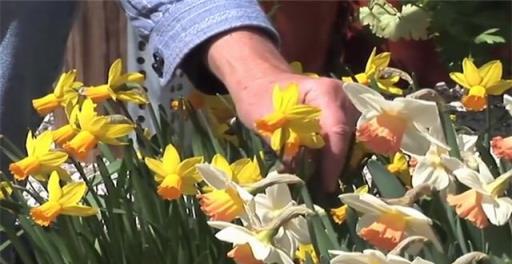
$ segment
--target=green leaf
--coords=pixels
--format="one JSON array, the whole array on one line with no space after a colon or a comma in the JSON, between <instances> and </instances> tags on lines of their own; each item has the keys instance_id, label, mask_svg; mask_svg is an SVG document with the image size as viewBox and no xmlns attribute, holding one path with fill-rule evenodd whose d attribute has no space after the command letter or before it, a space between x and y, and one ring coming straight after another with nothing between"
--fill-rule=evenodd
<instances>
[{"instance_id":1,"label":"green leaf","mask_svg":"<svg viewBox=\"0 0 512 264\"><path fill-rule=\"evenodd\" d=\"M374 160L370 160L367 165L367 167L372 177L372 179L375 183L380 194L385 198L397 198L401 197L405 194L406 190L404 186L401 183L396 176L392 174L380 163Z\"/></svg>"}]
</instances>

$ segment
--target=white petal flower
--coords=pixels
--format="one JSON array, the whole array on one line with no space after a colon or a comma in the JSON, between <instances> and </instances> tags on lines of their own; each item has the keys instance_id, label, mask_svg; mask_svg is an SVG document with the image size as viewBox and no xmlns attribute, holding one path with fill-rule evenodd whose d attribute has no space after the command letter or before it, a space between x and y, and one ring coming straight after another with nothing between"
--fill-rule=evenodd
<instances>
[{"instance_id":1,"label":"white petal flower","mask_svg":"<svg viewBox=\"0 0 512 264\"><path fill-rule=\"evenodd\" d=\"M332 250L328 252L336 256L329 262L332 264L390 264L434 264L431 262L423 259L417 256L412 262L406 259L396 255L391 254L385 255L381 252L377 250L368 249L361 252L347 252Z\"/></svg>"},{"instance_id":2,"label":"white petal flower","mask_svg":"<svg viewBox=\"0 0 512 264\"><path fill-rule=\"evenodd\" d=\"M362 142L371 150L377 153L388 155L392 155L401 149L405 152L418 155L424 155L427 151L432 143L448 148L441 140L429 135L429 130L434 130L440 131L440 122L437 107L435 103L427 101L409 98L396 98L392 101L388 101L376 91L360 84L354 83L345 83L344 88L348 96L357 109L362 113L357 125L357 134L358 140Z\"/></svg>"},{"instance_id":3,"label":"white petal flower","mask_svg":"<svg viewBox=\"0 0 512 264\"><path fill-rule=\"evenodd\" d=\"M340 199L346 204L362 214L358 221L356 229L359 235L373 245L380 249L391 250L401 241L409 236L422 236L428 238L441 252L442 248L432 229L432 220L419 211L413 208L395 205L388 205L380 199L370 194L358 194L350 193L340 195Z\"/></svg>"},{"instance_id":4,"label":"white petal flower","mask_svg":"<svg viewBox=\"0 0 512 264\"><path fill-rule=\"evenodd\" d=\"M237 256L237 252L233 254L232 258L253 258L266 263L289 264L293 264L292 260L285 252L280 249L275 247L270 243L271 235L263 233L268 231L263 231L259 233L255 233L245 228L228 222L214 221L209 221L208 224L214 228L221 229L215 236L220 240L234 244L234 250L231 252L236 252L237 247L241 247L247 244L250 248L250 252L241 252L242 256Z\"/></svg>"}]
</instances>

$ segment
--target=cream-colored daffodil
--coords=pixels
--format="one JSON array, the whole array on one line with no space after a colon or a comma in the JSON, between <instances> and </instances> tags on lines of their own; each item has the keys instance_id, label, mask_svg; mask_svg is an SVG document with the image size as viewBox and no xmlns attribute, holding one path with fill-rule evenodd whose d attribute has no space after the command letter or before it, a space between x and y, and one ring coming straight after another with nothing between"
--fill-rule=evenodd
<instances>
[{"instance_id":1,"label":"cream-colored daffodil","mask_svg":"<svg viewBox=\"0 0 512 264\"><path fill-rule=\"evenodd\" d=\"M344 90L354 105L362 114L358 121L356 135L358 141L363 143L368 149L378 154L393 155L401 149L405 152L418 155L424 155L430 147L431 142L442 146L446 145L439 140L428 134L430 129L439 129L440 123L437 107L435 103L427 101L409 98L396 98L392 101L388 101L376 91L360 84L352 83L344 84Z\"/></svg>"},{"instance_id":2,"label":"cream-colored daffodil","mask_svg":"<svg viewBox=\"0 0 512 264\"><path fill-rule=\"evenodd\" d=\"M162 159L159 160L146 157L145 162L149 169L154 173L156 182L160 184L157 189L157 192L162 199L173 200L179 198L182 194L189 195L193 195L197 193L196 187L196 183L200 181L201 177L199 176L195 165L201 163L203 159L202 157L194 157L186 159L182 161L179 154L172 144L169 144L165 149Z\"/></svg>"},{"instance_id":3,"label":"cream-colored daffodil","mask_svg":"<svg viewBox=\"0 0 512 264\"><path fill-rule=\"evenodd\" d=\"M213 187L213 190L198 196L203 212L214 221L231 221L236 218L242 217L246 215L246 204L250 201L254 199L250 193L234 182L232 180L224 171L211 164L198 164L196 167L200 175L209 186Z\"/></svg>"},{"instance_id":4,"label":"cream-colored daffodil","mask_svg":"<svg viewBox=\"0 0 512 264\"><path fill-rule=\"evenodd\" d=\"M62 189L59 184L59 177L57 172L53 172L50 177L48 183L48 201L38 207L33 208L29 211L33 221L42 226L47 226L52 222L60 215L83 216L89 216L97 214L98 209L78 204L86 192L87 188L85 182L75 182L66 184Z\"/></svg>"},{"instance_id":5,"label":"cream-colored daffodil","mask_svg":"<svg viewBox=\"0 0 512 264\"><path fill-rule=\"evenodd\" d=\"M122 59L117 59L112 64L109 71L107 84L87 88L83 91L84 95L90 98L97 103L102 102L108 99L130 102L137 104L146 104L148 101L145 93L141 86L143 85L145 76L137 72L131 72L122 74Z\"/></svg>"},{"instance_id":6,"label":"cream-colored daffodil","mask_svg":"<svg viewBox=\"0 0 512 264\"><path fill-rule=\"evenodd\" d=\"M44 175L46 174L46 180L49 173L55 170L58 170L61 165L68 159L68 155L64 152L52 149L53 142L52 139L52 135L50 131L46 131L34 138L30 130L26 140L26 146L27 156L16 162L10 164L9 169L17 180L24 180L27 176L32 175L41 180L45 179Z\"/></svg>"},{"instance_id":7,"label":"cream-colored daffodil","mask_svg":"<svg viewBox=\"0 0 512 264\"><path fill-rule=\"evenodd\" d=\"M335 250L330 250L329 253L335 256L330 262L330 264L434 264L433 262L427 261L417 256L412 262L402 257L396 255L390 254L385 255L381 252L377 250L367 249L362 252L347 252Z\"/></svg>"},{"instance_id":8,"label":"cream-colored daffodil","mask_svg":"<svg viewBox=\"0 0 512 264\"><path fill-rule=\"evenodd\" d=\"M412 177L412 186L416 187L422 184L428 184L438 191L444 190L455 181L452 175L454 170L464 167L463 163L457 159L449 156L448 150L433 144L424 156L415 156L418 162L414 170Z\"/></svg>"},{"instance_id":9,"label":"cream-colored daffodil","mask_svg":"<svg viewBox=\"0 0 512 264\"><path fill-rule=\"evenodd\" d=\"M32 100L33 108L41 115L45 115L53 111L59 107L64 107L70 102L76 105L79 95L78 89L83 86L83 83L75 81L77 73L75 69L62 74L56 84L53 92L43 97L36 99Z\"/></svg>"},{"instance_id":10,"label":"cream-colored daffodil","mask_svg":"<svg viewBox=\"0 0 512 264\"><path fill-rule=\"evenodd\" d=\"M463 97L462 101L467 110L474 111L481 111L487 107L487 95L501 95L512 86L512 80L502 80L502 63L498 60L491 61L478 68L476 67L471 58L465 58L462 64L463 68L463 72L454 72L450 73L451 79L468 90L468 94Z\"/></svg>"},{"instance_id":11,"label":"cream-colored daffodil","mask_svg":"<svg viewBox=\"0 0 512 264\"><path fill-rule=\"evenodd\" d=\"M380 199L370 194L358 194L351 193L347 194L343 194L339 196L342 201L349 206L362 214L359 219L356 228L357 233L366 241L379 249L387 250L391 250L406 237L413 236L422 236L428 239L441 251L441 246L432 229L432 220L414 208L396 205L390 205L384 202Z\"/></svg>"},{"instance_id":12,"label":"cream-colored daffodil","mask_svg":"<svg viewBox=\"0 0 512 264\"><path fill-rule=\"evenodd\" d=\"M258 132L265 137L270 137L271 145L272 149L278 152L284 147L284 152L286 156L294 156L298 151L300 146L306 146L310 148L320 148L325 144L320 132L319 118L321 112L318 108L300 103L300 99L299 88L297 84L290 84L283 89L276 85L273 90L273 102L274 112L257 121L255 125Z\"/></svg>"},{"instance_id":13,"label":"cream-colored daffodil","mask_svg":"<svg viewBox=\"0 0 512 264\"><path fill-rule=\"evenodd\" d=\"M459 217L464 218L470 221L479 228L484 228L488 225L488 221L495 225L503 225L507 223L512 213L512 199L503 195L508 187L510 179L512 176L512 169L495 179L483 161L478 158L479 166L479 172L466 168L461 168L454 171L453 173L459 181L471 189L460 194L456 195L448 195L447 200L448 204L454 206Z\"/></svg>"},{"instance_id":14,"label":"cream-colored daffodil","mask_svg":"<svg viewBox=\"0 0 512 264\"><path fill-rule=\"evenodd\" d=\"M364 85L369 86L371 85L372 81L375 81L380 92L388 94L399 95L403 95L404 91L395 85L400 79L400 77L395 75L390 77L385 78L380 76L383 70L388 67L391 57L391 52L384 52L376 55L376 48L374 48L371 53L366 65L365 71L354 76L357 82ZM346 76L342 77L342 81L346 83L352 83L353 81L352 77Z\"/></svg>"},{"instance_id":15,"label":"cream-colored daffodil","mask_svg":"<svg viewBox=\"0 0 512 264\"><path fill-rule=\"evenodd\" d=\"M262 178L258 162L255 157L252 161L251 159L245 158L240 159L231 164L220 154L216 154L212 159L211 164L217 168L223 171L227 177L233 181L241 186L247 186L257 182L262 179Z\"/></svg>"},{"instance_id":16,"label":"cream-colored daffodil","mask_svg":"<svg viewBox=\"0 0 512 264\"><path fill-rule=\"evenodd\" d=\"M83 103L80 111L77 117L80 128L80 132L71 140L64 144L63 148L75 157L84 161L88 154L96 145L99 142L112 145L121 145L125 144L118 139L125 136L133 131L135 126L123 117L124 124L113 123L109 116L101 116L95 111L96 105L90 99L86 99Z\"/></svg>"},{"instance_id":17,"label":"cream-colored daffodil","mask_svg":"<svg viewBox=\"0 0 512 264\"><path fill-rule=\"evenodd\" d=\"M213 227L221 230L215 234L217 239L233 244L233 249L227 254L238 264L255 264L259 263L292 264L294 263L290 256L282 250L272 245L272 238L275 233L275 230L268 230L252 231L244 227L227 222L217 221L209 221L208 224Z\"/></svg>"}]
</instances>

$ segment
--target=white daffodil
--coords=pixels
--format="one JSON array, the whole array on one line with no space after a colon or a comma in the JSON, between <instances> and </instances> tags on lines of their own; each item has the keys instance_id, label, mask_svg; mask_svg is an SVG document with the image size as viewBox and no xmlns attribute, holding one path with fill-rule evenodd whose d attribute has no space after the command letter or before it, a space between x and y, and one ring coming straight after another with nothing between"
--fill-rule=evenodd
<instances>
[{"instance_id":1,"label":"white daffodil","mask_svg":"<svg viewBox=\"0 0 512 264\"><path fill-rule=\"evenodd\" d=\"M206 183L213 187L213 190L200 195L199 198L202 210L209 216L211 220L227 221L231 221L236 218L245 216L245 210L246 204L250 202L253 198L251 194L235 183L221 170L210 164L200 164L195 166Z\"/></svg>"},{"instance_id":2,"label":"white daffodil","mask_svg":"<svg viewBox=\"0 0 512 264\"><path fill-rule=\"evenodd\" d=\"M442 146L446 146L441 141L428 134L429 130L434 129L439 130L440 122L437 107L435 103L427 101L409 98L396 98L391 101L387 100L376 91L360 84L354 83L346 83L343 88L352 102L355 106L362 114L358 121L357 128L357 139L365 144L367 148L376 153L387 155L391 155L397 152L401 149L405 152L418 155L424 155L432 142Z\"/></svg>"},{"instance_id":3,"label":"white daffodil","mask_svg":"<svg viewBox=\"0 0 512 264\"><path fill-rule=\"evenodd\" d=\"M255 197L255 213L261 221L261 225L263 226L267 225L276 219L277 216L283 212L287 208L291 206L297 206L296 202L292 198L288 186L285 184L276 184L265 189L265 194L257 194ZM295 252L299 244L307 244L311 243L308 229L307 220L301 216L297 216L286 223L280 228L275 238L276 244L282 245L282 247L287 253L292 254ZM278 175L276 172L273 172L266 177L274 177Z\"/></svg>"},{"instance_id":4,"label":"white daffodil","mask_svg":"<svg viewBox=\"0 0 512 264\"><path fill-rule=\"evenodd\" d=\"M370 194L359 194L349 193L338 196L346 204L362 214L359 219L356 229L357 233L365 240L379 249L392 250L400 242L407 237L412 236L422 236L428 239L442 252L442 249L438 240L435 236L431 227L432 220L414 208L396 205L389 205L380 199Z\"/></svg>"},{"instance_id":5,"label":"white daffodil","mask_svg":"<svg viewBox=\"0 0 512 264\"><path fill-rule=\"evenodd\" d=\"M208 224L213 227L221 230L215 234L217 239L234 244L232 249L228 254L229 257L233 258L236 263L256 263L259 261L266 263L289 264L293 264L293 260L282 250L272 245L272 238L275 234L275 230L265 230L257 232L254 232L246 228L228 222L216 221L209 221Z\"/></svg>"},{"instance_id":6,"label":"white daffodil","mask_svg":"<svg viewBox=\"0 0 512 264\"><path fill-rule=\"evenodd\" d=\"M459 149L459 151L463 160L466 165L473 169L477 169L478 168L478 164L477 159L479 155L477 151L475 146L477 142L478 138L479 137L475 135L457 134L457 141Z\"/></svg>"},{"instance_id":7,"label":"white daffodil","mask_svg":"<svg viewBox=\"0 0 512 264\"><path fill-rule=\"evenodd\" d=\"M510 96L506 94L505 94L503 98L503 103L505 107L505 108L510 114L511 116L512 114L512 96Z\"/></svg>"},{"instance_id":8,"label":"white daffodil","mask_svg":"<svg viewBox=\"0 0 512 264\"><path fill-rule=\"evenodd\" d=\"M466 168L461 168L454 171L454 174L459 181L472 189L457 195L448 195L447 200L449 205L454 206L459 217L464 218L470 221L479 228L483 228L487 226L489 221L495 225L503 225L507 223L512 213L512 199L503 196L504 193L508 186L509 181L512 176L512 170L505 173L495 179L483 161L478 158L479 166L479 172Z\"/></svg>"},{"instance_id":9,"label":"white daffodil","mask_svg":"<svg viewBox=\"0 0 512 264\"><path fill-rule=\"evenodd\" d=\"M332 264L390 264L434 264L431 262L423 259L417 256L412 262L406 259L396 255L391 254L385 255L381 252L377 250L367 249L362 252L348 252L333 250L329 251L329 253L336 256L329 262Z\"/></svg>"},{"instance_id":10,"label":"white daffodil","mask_svg":"<svg viewBox=\"0 0 512 264\"><path fill-rule=\"evenodd\" d=\"M455 158L449 156L448 150L433 144L432 145L424 157L417 156L416 158L418 162L414 170L412 177L412 186L416 187L422 184L429 184L435 189L440 191L446 189L455 180L451 175L453 171L464 166L462 162Z\"/></svg>"}]
</instances>

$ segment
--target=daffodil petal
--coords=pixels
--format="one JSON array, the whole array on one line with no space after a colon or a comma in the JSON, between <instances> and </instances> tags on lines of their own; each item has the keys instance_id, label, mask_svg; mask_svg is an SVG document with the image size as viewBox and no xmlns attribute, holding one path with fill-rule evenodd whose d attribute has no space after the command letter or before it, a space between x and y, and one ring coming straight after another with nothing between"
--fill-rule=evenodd
<instances>
[{"instance_id":1,"label":"daffodil petal","mask_svg":"<svg viewBox=\"0 0 512 264\"><path fill-rule=\"evenodd\" d=\"M463 61L463 70L465 78L467 82L470 87L473 86L480 85L480 84L482 80L478 70L475 65L470 59L466 58Z\"/></svg>"},{"instance_id":2,"label":"daffodil petal","mask_svg":"<svg viewBox=\"0 0 512 264\"><path fill-rule=\"evenodd\" d=\"M95 215L98 213L98 209L93 207L78 205L69 205L71 206L66 206L61 209L61 214L65 215L78 216L90 216Z\"/></svg>"},{"instance_id":3,"label":"daffodil petal","mask_svg":"<svg viewBox=\"0 0 512 264\"><path fill-rule=\"evenodd\" d=\"M48 195L48 197L49 201L53 201L57 202L62 196L62 190L59 183L59 178L58 174L55 170L54 172L52 172L48 181L48 187L47 185L49 197Z\"/></svg>"},{"instance_id":4,"label":"daffodil petal","mask_svg":"<svg viewBox=\"0 0 512 264\"><path fill-rule=\"evenodd\" d=\"M465 88L469 88L471 87L466 80L464 74L459 72L453 72L449 74L450 78L458 84Z\"/></svg>"},{"instance_id":5,"label":"daffodil petal","mask_svg":"<svg viewBox=\"0 0 512 264\"><path fill-rule=\"evenodd\" d=\"M500 61L498 60L493 60L480 67L479 72L479 74L482 78L480 85L484 87L488 87L495 84L496 83L501 80L502 74L502 65Z\"/></svg>"},{"instance_id":6,"label":"daffodil petal","mask_svg":"<svg viewBox=\"0 0 512 264\"><path fill-rule=\"evenodd\" d=\"M65 162L68 158L68 154L67 153L58 151L53 151L55 152L51 152L45 153L45 154L38 157L39 163L43 166L51 167L55 167L59 166Z\"/></svg>"},{"instance_id":7,"label":"daffodil petal","mask_svg":"<svg viewBox=\"0 0 512 264\"><path fill-rule=\"evenodd\" d=\"M87 185L83 182L75 182L73 183L69 183L65 185L62 189L62 196L59 201L60 204L64 207L76 205L82 198L87 190Z\"/></svg>"},{"instance_id":8,"label":"daffodil petal","mask_svg":"<svg viewBox=\"0 0 512 264\"><path fill-rule=\"evenodd\" d=\"M221 170L212 165L208 164L197 164L196 167L200 174L207 183L216 189L223 189L227 188L227 181L230 180L223 170Z\"/></svg>"},{"instance_id":9,"label":"daffodil petal","mask_svg":"<svg viewBox=\"0 0 512 264\"><path fill-rule=\"evenodd\" d=\"M505 197L497 198L495 199L489 196L484 196L482 203L482 208L490 222L495 225L500 226L505 225L509 220L512 213L512 199Z\"/></svg>"},{"instance_id":10,"label":"daffodil petal","mask_svg":"<svg viewBox=\"0 0 512 264\"><path fill-rule=\"evenodd\" d=\"M163 177L164 176L171 173L173 172L166 169L168 168L165 168L162 162L158 160L146 157L145 160L145 162L149 169L154 172L154 173Z\"/></svg>"}]
</instances>

